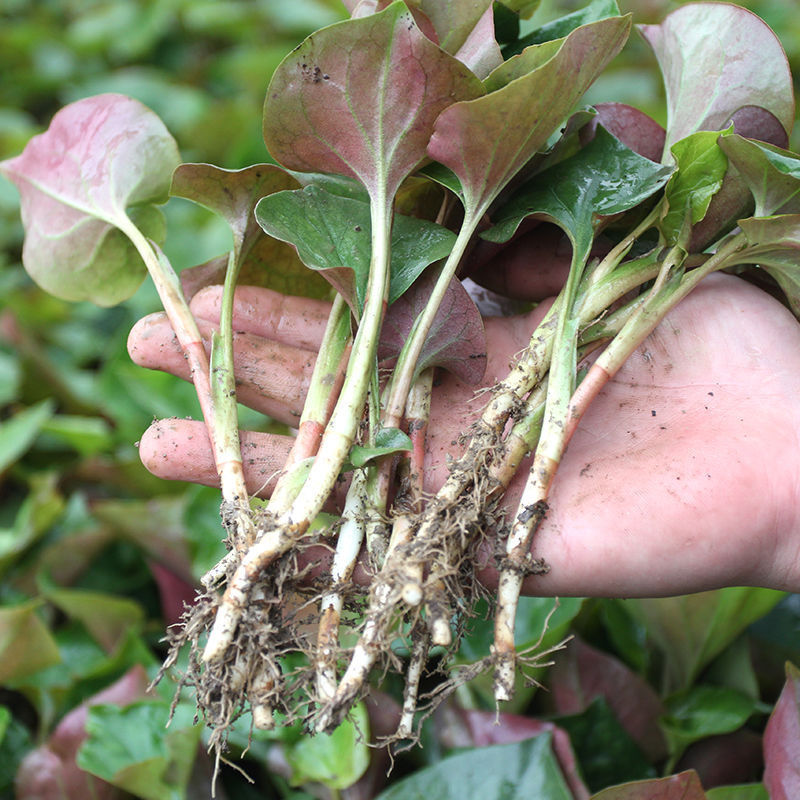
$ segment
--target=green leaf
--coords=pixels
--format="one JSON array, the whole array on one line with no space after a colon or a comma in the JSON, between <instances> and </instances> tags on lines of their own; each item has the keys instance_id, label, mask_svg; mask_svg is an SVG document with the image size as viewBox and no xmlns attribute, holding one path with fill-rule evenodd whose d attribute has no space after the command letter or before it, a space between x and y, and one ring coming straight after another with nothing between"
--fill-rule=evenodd
<instances>
[{"instance_id":1,"label":"green leaf","mask_svg":"<svg viewBox=\"0 0 800 800\"><path fill-rule=\"evenodd\" d=\"M717 144L719 133L702 131L692 134L673 145L671 151L678 169L668 182L665 192L669 209L658 225L669 245L685 241L689 233L687 226L695 225L705 217L712 199L721 187L728 165L727 157Z\"/></svg>"},{"instance_id":2,"label":"green leaf","mask_svg":"<svg viewBox=\"0 0 800 800\"><path fill-rule=\"evenodd\" d=\"M59 414L52 417L42 426L42 432L63 442L84 457L92 456L104 451L111 451L114 441L113 432L111 426L105 419L98 417Z\"/></svg>"},{"instance_id":3,"label":"green leaf","mask_svg":"<svg viewBox=\"0 0 800 800\"><path fill-rule=\"evenodd\" d=\"M425 160L425 150L436 116L451 103L482 94L480 82L463 64L436 46L419 31L407 6L397 1L380 13L331 25L311 35L282 62L273 75L264 108L264 138L271 156L291 170L333 173L358 178L367 189L372 200L384 207L404 179Z\"/></svg>"},{"instance_id":4,"label":"green leaf","mask_svg":"<svg viewBox=\"0 0 800 800\"><path fill-rule=\"evenodd\" d=\"M451 169L460 181L468 215L481 216L500 191L525 163L545 144L592 82L624 44L628 36L630 21L628 17L615 17L578 28L556 46L556 52L541 64L535 57L530 71L484 97L455 103L439 115L428 148L430 157ZM524 53L519 59L521 63L528 63Z\"/></svg>"},{"instance_id":5,"label":"green leaf","mask_svg":"<svg viewBox=\"0 0 800 800\"><path fill-rule=\"evenodd\" d=\"M56 472L33 475L30 480L30 490L17 512L12 526L6 529L0 528L0 575L4 574L20 555L49 530L64 510L65 502L57 488L59 477Z\"/></svg>"},{"instance_id":6,"label":"green leaf","mask_svg":"<svg viewBox=\"0 0 800 800\"><path fill-rule=\"evenodd\" d=\"M89 708L86 726L88 738L78 751L77 762L81 768L145 800L184 800L202 726L191 724L192 711L185 706L179 706L169 728L164 727L170 709L166 702L137 702L123 708L113 705L96 705Z\"/></svg>"},{"instance_id":7,"label":"green leaf","mask_svg":"<svg viewBox=\"0 0 800 800\"><path fill-rule=\"evenodd\" d=\"M625 607L645 625L650 635L661 651L665 660L667 685L673 689L686 688L694 681L701 670L715 658L745 630L749 624L763 616L782 599L783 593L767 589L743 587L731 587L713 591L678 597L626 601Z\"/></svg>"},{"instance_id":8,"label":"green leaf","mask_svg":"<svg viewBox=\"0 0 800 800\"><path fill-rule=\"evenodd\" d=\"M613 784L656 777L656 771L648 762L641 750L619 722L604 698L598 697L582 713L555 717L552 721L567 732L579 763L583 777L590 790L594 792Z\"/></svg>"},{"instance_id":9,"label":"green leaf","mask_svg":"<svg viewBox=\"0 0 800 800\"><path fill-rule=\"evenodd\" d=\"M680 756L691 743L707 737L732 732L742 727L755 710L757 703L755 699L735 690L723 687L704 685L698 685L670 696L664 701L666 713L661 720L661 725L668 742L670 754L670 764L674 765Z\"/></svg>"},{"instance_id":10,"label":"green leaf","mask_svg":"<svg viewBox=\"0 0 800 800\"><path fill-rule=\"evenodd\" d=\"M529 46L551 41L565 37L578 27L607 18L621 15L617 0L594 0L583 8L554 20L538 28L531 33L504 49L503 53L505 58L511 57Z\"/></svg>"},{"instance_id":11,"label":"green leaf","mask_svg":"<svg viewBox=\"0 0 800 800\"><path fill-rule=\"evenodd\" d=\"M330 789L344 789L352 785L366 772L370 759L367 743L369 735L369 722L364 704L360 703L355 706L346 720L329 735L306 735L293 744L286 747L285 755L292 770L291 784L295 786L310 782L322 783Z\"/></svg>"},{"instance_id":12,"label":"green leaf","mask_svg":"<svg viewBox=\"0 0 800 800\"><path fill-rule=\"evenodd\" d=\"M0 169L20 190L24 231L23 264L33 279L47 291L65 300L89 300L104 306L114 305L131 296L140 286L146 270L135 248L117 228L131 219L147 237L160 242L164 237L163 215L153 204L167 200L170 174L180 161L176 144L159 118L143 105L122 95L106 94L74 102L56 113L47 132L32 138L20 156L0 163Z\"/></svg>"},{"instance_id":13,"label":"green leaf","mask_svg":"<svg viewBox=\"0 0 800 800\"><path fill-rule=\"evenodd\" d=\"M295 245L303 263L315 270L322 270L351 304L363 309L369 272L371 249L371 221L369 204L363 201L336 196L316 186L309 186L302 190L279 192L262 199L255 208L256 220L269 235ZM390 304L403 294L428 265L447 256L456 238L452 232L432 222L397 214L392 224L389 300Z\"/></svg>"},{"instance_id":14,"label":"green leaf","mask_svg":"<svg viewBox=\"0 0 800 800\"><path fill-rule=\"evenodd\" d=\"M707 791L706 796L707 800L770 800L767 790L763 784L760 783L756 784L745 784L741 785L716 787Z\"/></svg>"},{"instance_id":15,"label":"green leaf","mask_svg":"<svg viewBox=\"0 0 800 800\"><path fill-rule=\"evenodd\" d=\"M16 681L45 668L60 662L61 658L58 647L51 633L36 612L41 605L37 600L20 605L0 608L0 684Z\"/></svg>"},{"instance_id":16,"label":"green leaf","mask_svg":"<svg viewBox=\"0 0 800 800\"><path fill-rule=\"evenodd\" d=\"M503 5L524 19L531 17L537 11L541 4L541 0L499 0Z\"/></svg>"},{"instance_id":17,"label":"green leaf","mask_svg":"<svg viewBox=\"0 0 800 800\"><path fill-rule=\"evenodd\" d=\"M31 446L44 425L53 414L54 403L48 399L16 413L14 416L0 424L0 473L6 469L20 458Z\"/></svg>"},{"instance_id":18,"label":"green leaf","mask_svg":"<svg viewBox=\"0 0 800 800\"><path fill-rule=\"evenodd\" d=\"M749 105L764 108L776 117L788 134L794 125L794 101L792 76L780 41L765 23L753 13L735 5L726 3L688 3L667 16L660 25L642 25L638 27L655 52L665 83L668 111L667 134L664 153L668 153L673 144L699 130L718 131L727 127L736 111Z\"/></svg>"},{"instance_id":19,"label":"green leaf","mask_svg":"<svg viewBox=\"0 0 800 800\"><path fill-rule=\"evenodd\" d=\"M143 608L135 601L113 595L88 590L60 588L46 585L42 587L44 597L55 605L69 617L81 622L100 645L109 653L113 652L126 636L129 630L138 628L144 620Z\"/></svg>"},{"instance_id":20,"label":"green leaf","mask_svg":"<svg viewBox=\"0 0 800 800\"><path fill-rule=\"evenodd\" d=\"M573 795L568 788L552 750L552 734L548 732L513 744L499 745L468 750L446 758L434 765L417 771L396 783L378 796L377 800L463 800L467 798L480 798L484 800L507 800L511 798L535 798L539 800L572 800Z\"/></svg>"},{"instance_id":21,"label":"green leaf","mask_svg":"<svg viewBox=\"0 0 800 800\"><path fill-rule=\"evenodd\" d=\"M5 706L0 706L0 797L14 797L15 779L19 766L26 754L32 748L33 744L31 735L27 728L13 717L10 710Z\"/></svg>"},{"instance_id":22,"label":"green leaf","mask_svg":"<svg viewBox=\"0 0 800 800\"><path fill-rule=\"evenodd\" d=\"M582 262L588 257L596 227L603 217L622 212L639 204L661 188L667 181L673 170L638 155L599 126L594 139L576 154L539 174L527 185L518 190L498 212L496 224L481 236L487 240L497 242L509 241L524 218L534 215L560 225L572 242L578 259Z\"/></svg>"},{"instance_id":23,"label":"green leaf","mask_svg":"<svg viewBox=\"0 0 800 800\"><path fill-rule=\"evenodd\" d=\"M413 444L408 435L395 428L382 428L376 433L374 446L352 446L349 458L351 467L360 468L370 461L388 455L413 450Z\"/></svg>"},{"instance_id":24,"label":"green leaf","mask_svg":"<svg viewBox=\"0 0 800 800\"><path fill-rule=\"evenodd\" d=\"M751 140L735 134L723 134L719 140L719 145L746 182L756 200L755 217L761 217L780 213L787 214L800 212L800 156L794 153L762 142Z\"/></svg>"},{"instance_id":25,"label":"green leaf","mask_svg":"<svg viewBox=\"0 0 800 800\"><path fill-rule=\"evenodd\" d=\"M798 256L800 252L800 213L761 218L751 218L740 220L739 224L747 239L748 246L734 255L725 265L742 264L756 264L771 275L785 293L794 315L800 317L800 273Z\"/></svg>"}]
</instances>

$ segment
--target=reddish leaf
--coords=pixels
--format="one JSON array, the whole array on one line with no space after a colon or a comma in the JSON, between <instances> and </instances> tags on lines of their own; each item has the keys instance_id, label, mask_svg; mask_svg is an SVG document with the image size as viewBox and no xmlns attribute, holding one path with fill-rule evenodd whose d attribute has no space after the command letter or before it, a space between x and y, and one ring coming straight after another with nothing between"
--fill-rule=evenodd
<instances>
[{"instance_id":1,"label":"reddish leaf","mask_svg":"<svg viewBox=\"0 0 800 800\"><path fill-rule=\"evenodd\" d=\"M105 94L74 102L55 114L48 131L33 138L20 156L0 163L0 170L18 186L21 197L23 222L26 233L22 260L31 277L50 293L67 300L90 300L101 305L113 305L134 294L144 276L146 270L132 244L116 228L128 222L128 209L140 229L153 239L162 240L165 227L160 213L152 204L167 200L169 177L179 161L177 146L159 118L142 104L123 95Z\"/></svg>"},{"instance_id":2,"label":"reddish leaf","mask_svg":"<svg viewBox=\"0 0 800 800\"><path fill-rule=\"evenodd\" d=\"M293 295L321 298L329 296L329 288L323 279L309 270L300 260L292 247L265 234L254 218L254 209L259 200L270 194L299 187L299 182L276 165L260 164L237 171L225 170L209 164L182 164L173 173L171 194L191 200L217 213L228 222L234 237L234 251L239 262L238 284L258 286ZM189 298L205 286L223 283L227 268L228 256L221 256L181 273L181 285Z\"/></svg>"},{"instance_id":3,"label":"reddish leaf","mask_svg":"<svg viewBox=\"0 0 800 800\"><path fill-rule=\"evenodd\" d=\"M658 724L658 718L665 711L657 694L648 683L617 659L574 638L567 646L564 654L556 662L549 673L548 686L558 714L571 714L583 712L597 697L603 697L621 724L651 761L656 761L666 756L666 744Z\"/></svg>"},{"instance_id":4,"label":"reddish leaf","mask_svg":"<svg viewBox=\"0 0 800 800\"><path fill-rule=\"evenodd\" d=\"M268 91L264 112L264 137L271 155L288 168L301 171L336 173L360 179L374 200L384 201L394 195L402 180L422 163L437 114L453 102L478 96L483 90L479 81L462 63L436 46L422 34L405 5L399 2L376 14L331 25L308 37L276 70Z\"/></svg>"},{"instance_id":5,"label":"reddish leaf","mask_svg":"<svg viewBox=\"0 0 800 800\"><path fill-rule=\"evenodd\" d=\"M299 188L299 183L282 169L270 164L259 164L240 170L226 170L210 164L196 163L187 163L179 166L173 174L170 194L191 200L217 213L227 221L234 235L234 248L239 252L246 236L260 235L260 228L255 220L253 212L256 204L263 196L282 190Z\"/></svg>"},{"instance_id":6,"label":"reddish leaf","mask_svg":"<svg viewBox=\"0 0 800 800\"><path fill-rule=\"evenodd\" d=\"M763 745L766 766L763 779L771 800L796 800L800 795L800 670L788 663L786 669L787 679L782 692L769 720L764 735Z\"/></svg>"},{"instance_id":7,"label":"reddish leaf","mask_svg":"<svg viewBox=\"0 0 800 800\"><path fill-rule=\"evenodd\" d=\"M722 130L737 110L747 106L759 106L774 115L788 133L794 124L794 104L791 73L780 41L765 23L753 13L735 5L721 2L687 4L668 15L660 25L641 25L640 30L655 52L663 75L667 93L668 119L665 153L676 142L698 130Z\"/></svg>"},{"instance_id":8,"label":"reddish leaf","mask_svg":"<svg viewBox=\"0 0 800 800\"><path fill-rule=\"evenodd\" d=\"M726 785L741 784L759 780L763 770L762 737L753 731L743 728L732 733L708 737L692 744L678 762L677 769L696 771L705 789Z\"/></svg>"},{"instance_id":9,"label":"reddish leaf","mask_svg":"<svg viewBox=\"0 0 800 800\"><path fill-rule=\"evenodd\" d=\"M594 134L598 125L602 125L606 130L635 152L653 161L660 161L663 149L666 132L658 123L643 112L629 105L609 102L595 105L597 113L581 131L581 142L586 143Z\"/></svg>"},{"instance_id":10,"label":"reddish leaf","mask_svg":"<svg viewBox=\"0 0 800 800\"><path fill-rule=\"evenodd\" d=\"M491 201L513 176L546 142L611 58L621 49L627 38L631 21L626 17L614 17L577 28L566 39L530 48L502 65L486 81L492 87L503 85L484 97L453 104L440 115L428 149L429 155L452 170L460 180L469 214L480 216Z\"/></svg>"},{"instance_id":11,"label":"reddish leaf","mask_svg":"<svg viewBox=\"0 0 800 800\"><path fill-rule=\"evenodd\" d=\"M430 366L442 366L470 385L478 384L484 375L486 365L486 342L482 318L475 304L457 278L453 278L442 300L417 363L418 372ZM427 270L412 286L408 291L391 305L383 325L379 347L379 359L385 359L399 354L410 333L415 321L424 308L438 276L435 271Z\"/></svg>"},{"instance_id":12,"label":"reddish leaf","mask_svg":"<svg viewBox=\"0 0 800 800\"><path fill-rule=\"evenodd\" d=\"M591 800L706 800L706 796L697 774L692 771L687 771L665 778L629 783L606 789L592 796Z\"/></svg>"},{"instance_id":13,"label":"reddish leaf","mask_svg":"<svg viewBox=\"0 0 800 800\"><path fill-rule=\"evenodd\" d=\"M20 766L15 782L17 797L45 800L84 800L89 797L98 800L110 800L122 797L123 793L109 784L90 775L79 768L75 760L77 752L86 737L85 727L89 706L104 703L126 704L145 697L148 679L143 667L135 666L116 682L67 714L58 725L45 744L28 754Z\"/></svg>"}]
</instances>

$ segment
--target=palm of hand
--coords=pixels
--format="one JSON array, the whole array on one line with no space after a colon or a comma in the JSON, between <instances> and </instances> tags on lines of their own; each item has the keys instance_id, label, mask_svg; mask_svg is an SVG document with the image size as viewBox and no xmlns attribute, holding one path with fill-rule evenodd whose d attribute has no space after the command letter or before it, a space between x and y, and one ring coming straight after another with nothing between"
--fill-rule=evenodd
<instances>
[{"instance_id":1,"label":"palm of hand","mask_svg":"<svg viewBox=\"0 0 800 800\"><path fill-rule=\"evenodd\" d=\"M569 445L554 486L548 514L537 535L533 553L551 564L549 576L530 579L525 588L529 593L625 596L677 594L725 585L756 584L785 588L798 587L800 546L793 534L797 524L798 426L800 414L795 398L800 396L800 329L791 314L766 294L735 278L715 275L672 312L593 403ZM276 316L274 294L247 296L252 313L249 336L240 340L237 370L248 384L242 395L248 403L284 421L292 421L311 369L313 344L320 337L326 307L301 301ZM426 488L434 491L446 476L446 457L459 451L455 442L482 408L474 389L446 374L434 392L428 438ZM142 459L154 471L166 478L208 481L214 472L207 448L187 444L188 425L178 422L153 427L142 440ZM487 320L488 363L485 384L490 387L507 373L510 358L525 346L541 311L525 317ZM169 344L169 330L160 319L141 322L131 335L131 354L141 364L182 374L182 359ZM289 443L278 438L257 434L244 442L254 484L279 468ZM526 478L524 467L505 495L512 510ZM254 386L258 376L271 372L277 376L271 387ZM489 567L482 576L490 584L495 576ZM195 312L211 317L206 308Z\"/></svg>"}]
</instances>

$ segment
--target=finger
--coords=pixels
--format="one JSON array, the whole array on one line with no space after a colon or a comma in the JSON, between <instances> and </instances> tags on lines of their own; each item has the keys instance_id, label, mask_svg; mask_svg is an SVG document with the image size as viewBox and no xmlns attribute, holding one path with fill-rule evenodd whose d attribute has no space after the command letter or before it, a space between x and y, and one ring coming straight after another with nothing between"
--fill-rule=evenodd
<instances>
[{"instance_id":1,"label":"finger","mask_svg":"<svg viewBox=\"0 0 800 800\"><path fill-rule=\"evenodd\" d=\"M234 330L251 334L291 346L316 352L322 341L330 310L330 303L320 300L286 295L264 288L248 286L236 288L233 304ZM195 317L219 323L222 286L211 286L200 291L193 297L190 306Z\"/></svg>"},{"instance_id":2,"label":"finger","mask_svg":"<svg viewBox=\"0 0 800 800\"><path fill-rule=\"evenodd\" d=\"M300 417L315 361L315 355L309 350L269 340L250 333L235 333L234 338L234 365L238 401L285 424L296 425ZM164 313L156 313L137 321L129 336L128 349L133 361L143 367L164 371L186 380L191 380L189 365ZM207 353L210 353L210 338L215 326L201 318L198 323Z\"/></svg>"},{"instance_id":3,"label":"finger","mask_svg":"<svg viewBox=\"0 0 800 800\"><path fill-rule=\"evenodd\" d=\"M142 436L139 446L140 460L151 473L165 480L179 480L218 488L219 483L206 426L202 421L173 418L154 421ZM265 433L242 431L240 435L244 472L248 491L259 496L268 496L291 448L292 437Z\"/></svg>"}]
</instances>

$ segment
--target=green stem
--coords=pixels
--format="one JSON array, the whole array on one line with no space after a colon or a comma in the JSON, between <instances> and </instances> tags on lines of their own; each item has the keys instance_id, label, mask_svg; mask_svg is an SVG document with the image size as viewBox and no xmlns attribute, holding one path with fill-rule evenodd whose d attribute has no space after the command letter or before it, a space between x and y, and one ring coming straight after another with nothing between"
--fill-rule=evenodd
<instances>
[{"instance_id":1,"label":"green stem","mask_svg":"<svg viewBox=\"0 0 800 800\"><path fill-rule=\"evenodd\" d=\"M392 212L390 203L373 202L371 206L372 226L372 252L365 304L341 392L324 434L317 454L306 481L289 510L279 520L280 525L287 525L299 532L304 531L319 511L331 491L354 440L363 415L365 401L373 372L378 340L388 293L389 279L389 247Z\"/></svg>"}]
</instances>

